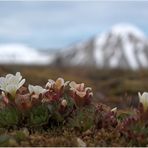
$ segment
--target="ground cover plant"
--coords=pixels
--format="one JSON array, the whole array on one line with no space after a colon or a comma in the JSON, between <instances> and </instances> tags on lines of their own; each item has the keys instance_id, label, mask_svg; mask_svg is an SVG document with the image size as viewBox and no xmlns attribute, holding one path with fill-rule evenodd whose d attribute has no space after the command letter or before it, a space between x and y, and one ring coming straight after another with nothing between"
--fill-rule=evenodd
<instances>
[{"instance_id":1,"label":"ground cover plant","mask_svg":"<svg viewBox=\"0 0 148 148\"><path fill-rule=\"evenodd\" d=\"M21 72L17 72L14 76L13 74L8 74L4 77L0 77L0 91L1 89L0 100L0 146L148 146L148 101L148 93L141 94L137 92L137 96L139 96L138 106L136 108L132 107L127 110L121 110L116 107L112 108L99 102L95 103L92 88L86 87L84 83L77 83L74 81L66 81L62 78L57 78L56 80L48 79L44 86L34 85L36 86L30 84L26 85L26 79L22 78Z\"/></svg>"}]
</instances>

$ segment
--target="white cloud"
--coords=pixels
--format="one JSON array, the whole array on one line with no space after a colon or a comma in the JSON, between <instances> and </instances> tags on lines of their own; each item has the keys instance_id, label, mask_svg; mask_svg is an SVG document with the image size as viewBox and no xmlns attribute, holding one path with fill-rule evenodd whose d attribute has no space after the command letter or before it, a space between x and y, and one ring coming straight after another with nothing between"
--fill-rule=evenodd
<instances>
[{"instance_id":1,"label":"white cloud","mask_svg":"<svg viewBox=\"0 0 148 148\"><path fill-rule=\"evenodd\" d=\"M19 42L20 40L26 42L35 46L40 43L42 47L43 46L51 46L49 45L61 46L70 44L70 42L74 42L75 40L85 38L93 34L96 34L104 31L112 25L117 23L121 21L122 22L129 22L141 26L144 24L148 24L148 18L147 14L148 12L147 5L148 7L148 2L134 2L126 1L128 2L110 1L112 2L107 1L103 2L104 1L91 1L84 2L80 1L65 2L67 1L62 2L44 1L45 2L40 1L36 2L30 1L27 2L23 1L19 2L0 2L0 38L5 38L5 40L10 41L14 39Z\"/></svg>"}]
</instances>

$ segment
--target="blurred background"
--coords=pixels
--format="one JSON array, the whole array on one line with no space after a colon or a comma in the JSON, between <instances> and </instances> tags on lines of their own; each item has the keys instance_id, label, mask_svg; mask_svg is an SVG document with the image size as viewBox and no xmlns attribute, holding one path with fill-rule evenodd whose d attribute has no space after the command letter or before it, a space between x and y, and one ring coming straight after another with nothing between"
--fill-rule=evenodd
<instances>
[{"instance_id":1,"label":"blurred background","mask_svg":"<svg viewBox=\"0 0 148 148\"><path fill-rule=\"evenodd\" d=\"M93 88L96 101L100 101L113 107L117 106L121 108L132 105L136 105L137 99L137 92L148 91L148 70L147 72L148 64L148 1L63 1L0 1L0 75L2 76L8 73L14 73L19 70L27 80L27 83L31 83L35 85L45 85L48 79L55 79L62 76L65 80L73 80L79 83L84 82L89 86Z\"/></svg>"}]
</instances>

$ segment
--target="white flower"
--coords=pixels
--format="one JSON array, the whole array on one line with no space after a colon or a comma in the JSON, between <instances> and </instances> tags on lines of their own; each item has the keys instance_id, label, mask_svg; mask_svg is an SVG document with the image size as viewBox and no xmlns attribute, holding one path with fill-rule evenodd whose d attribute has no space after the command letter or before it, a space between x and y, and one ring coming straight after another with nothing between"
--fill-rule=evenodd
<instances>
[{"instance_id":1,"label":"white flower","mask_svg":"<svg viewBox=\"0 0 148 148\"><path fill-rule=\"evenodd\" d=\"M8 74L7 73L6 77L1 77L0 80L0 89L8 93L9 93L14 97L15 97L16 91L25 83L25 79L22 79L22 77L19 71L18 73L17 71L16 75Z\"/></svg>"},{"instance_id":2,"label":"white flower","mask_svg":"<svg viewBox=\"0 0 148 148\"><path fill-rule=\"evenodd\" d=\"M93 90L89 87L86 87L86 89L84 83L78 84L76 82L72 81L69 85L70 86L70 90L71 90L76 93L76 94L82 98L86 95L88 91L90 91L89 94L90 95L92 96L93 94L91 91Z\"/></svg>"},{"instance_id":3,"label":"white flower","mask_svg":"<svg viewBox=\"0 0 148 148\"><path fill-rule=\"evenodd\" d=\"M41 87L42 86L35 85L37 86L29 85L28 87L30 94L34 93L38 95L46 92L47 90Z\"/></svg>"},{"instance_id":4,"label":"white flower","mask_svg":"<svg viewBox=\"0 0 148 148\"><path fill-rule=\"evenodd\" d=\"M46 88L50 88L48 89L53 88L57 90L60 90L61 88L66 86L69 82L69 81L64 82L64 79L62 78L58 78L56 81L49 79L46 85Z\"/></svg>"},{"instance_id":5,"label":"white flower","mask_svg":"<svg viewBox=\"0 0 148 148\"><path fill-rule=\"evenodd\" d=\"M77 141L78 147L86 147L86 143L82 140L83 139L77 138Z\"/></svg>"},{"instance_id":6,"label":"white flower","mask_svg":"<svg viewBox=\"0 0 148 148\"><path fill-rule=\"evenodd\" d=\"M142 103L144 108L144 110L148 110L148 92L144 92L141 96L140 91L138 94L140 103Z\"/></svg>"},{"instance_id":7,"label":"white flower","mask_svg":"<svg viewBox=\"0 0 148 148\"><path fill-rule=\"evenodd\" d=\"M53 87L55 83L55 82L56 81L49 79L45 87L48 88L46 87L50 88L54 88Z\"/></svg>"},{"instance_id":8,"label":"white flower","mask_svg":"<svg viewBox=\"0 0 148 148\"><path fill-rule=\"evenodd\" d=\"M111 112L112 112L116 113L117 111L117 107L116 107L112 109L111 108Z\"/></svg>"}]
</instances>

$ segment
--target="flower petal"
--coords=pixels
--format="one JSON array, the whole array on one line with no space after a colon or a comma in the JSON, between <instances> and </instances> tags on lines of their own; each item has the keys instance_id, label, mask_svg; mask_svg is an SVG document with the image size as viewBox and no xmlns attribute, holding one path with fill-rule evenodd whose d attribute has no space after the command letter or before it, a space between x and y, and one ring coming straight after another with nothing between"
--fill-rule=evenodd
<instances>
[{"instance_id":1,"label":"flower petal","mask_svg":"<svg viewBox=\"0 0 148 148\"><path fill-rule=\"evenodd\" d=\"M77 84L78 90L79 88L81 92L82 90L83 92L85 84L83 83L79 84Z\"/></svg>"},{"instance_id":2,"label":"flower petal","mask_svg":"<svg viewBox=\"0 0 148 148\"><path fill-rule=\"evenodd\" d=\"M73 81L69 83L69 85L71 88L75 88L75 90L77 85L76 82Z\"/></svg>"},{"instance_id":3,"label":"flower petal","mask_svg":"<svg viewBox=\"0 0 148 148\"><path fill-rule=\"evenodd\" d=\"M76 91L76 94L82 98L86 95L86 92L84 92Z\"/></svg>"},{"instance_id":4,"label":"flower petal","mask_svg":"<svg viewBox=\"0 0 148 148\"><path fill-rule=\"evenodd\" d=\"M15 85L11 85L11 84L6 87L6 92L10 93L12 96L15 96L17 90L17 86Z\"/></svg>"},{"instance_id":5,"label":"flower petal","mask_svg":"<svg viewBox=\"0 0 148 148\"><path fill-rule=\"evenodd\" d=\"M55 83L55 86L59 91L63 85L64 87L64 79L62 78L58 78Z\"/></svg>"},{"instance_id":6,"label":"flower petal","mask_svg":"<svg viewBox=\"0 0 148 148\"><path fill-rule=\"evenodd\" d=\"M23 83L24 84L26 80L24 79L22 79L19 83L17 89L19 89L22 85L23 87Z\"/></svg>"},{"instance_id":7,"label":"flower petal","mask_svg":"<svg viewBox=\"0 0 148 148\"><path fill-rule=\"evenodd\" d=\"M85 89L86 93L88 90L91 91L92 91L92 88L90 87L86 87Z\"/></svg>"},{"instance_id":8,"label":"flower petal","mask_svg":"<svg viewBox=\"0 0 148 148\"><path fill-rule=\"evenodd\" d=\"M70 81L66 81L64 84L64 86L67 86L68 85Z\"/></svg>"},{"instance_id":9,"label":"flower petal","mask_svg":"<svg viewBox=\"0 0 148 148\"><path fill-rule=\"evenodd\" d=\"M38 95L47 91L48 90L44 89L40 86L36 85L36 86L31 85L30 84L28 88L30 93L34 93L33 92Z\"/></svg>"},{"instance_id":10,"label":"flower petal","mask_svg":"<svg viewBox=\"0 0 148 148\"><path fill-rule=\"evenodd\" d=\"M54 80L50 79L48 79L48 82L52 84L56 83L55 82Z\"/></svg>"},{"instance_id":11,"label":"flower petal","mask_svg":"<svg viewBox=\"0 0 148 148\"><path fill-rule=\"evenodd\" d=\"M7 85L7 84L4 77L1 77L0 80L0 88L1 90L5 90Z\"/></svg>"},{"instance_id":12,"label":"flower petal","mask_svg":"<svg viewBox=\"0 0 148 148\"><path fill-rule=\"evenodd\" d=\"M11 74L7 74L6 77L6 79L10 79L8 78L15 76Z\"/></svg>"},{"instance_id":13,"label":"flower petal","mask_svg":"<svg viewBox=\"0 0 148 148\"><path fill-rule=\"evenodd\" d=\"M117 112L117 107L114 107L114 108L110 110L115 113Z\"/></svg>"},{"instance_id":14,"label":"flower petal","mask_svg":"<svg viewBox=\"0 0 148 148\"><path fill-rule=\"evenodd\" d=\"M30 93L31 94L32 94L34 90L33 89L33 85L30 85L29 83L28 89Z\"/></svg>"},{"instance_id":15,"label":"flower petal","mask_svg":"<svg viewBox=\"0 0 148 148\"><path fill-rule=\"evenodd\" d=\"M17 71L16 76L17 80L20 81L21 81L22 77L22 76L19 71L18 73Z\"/></svg>"},{"instance_id":16,"label":"flower petal","mask_svg":"<svg viewBox=\"0 0 148 148\"><path fill-rule=\"evenodd\" d=\"M53 85L49 82L47 82L45 86L45 88L51 88L52 86Z\"/></svg>"}]
</instances>

